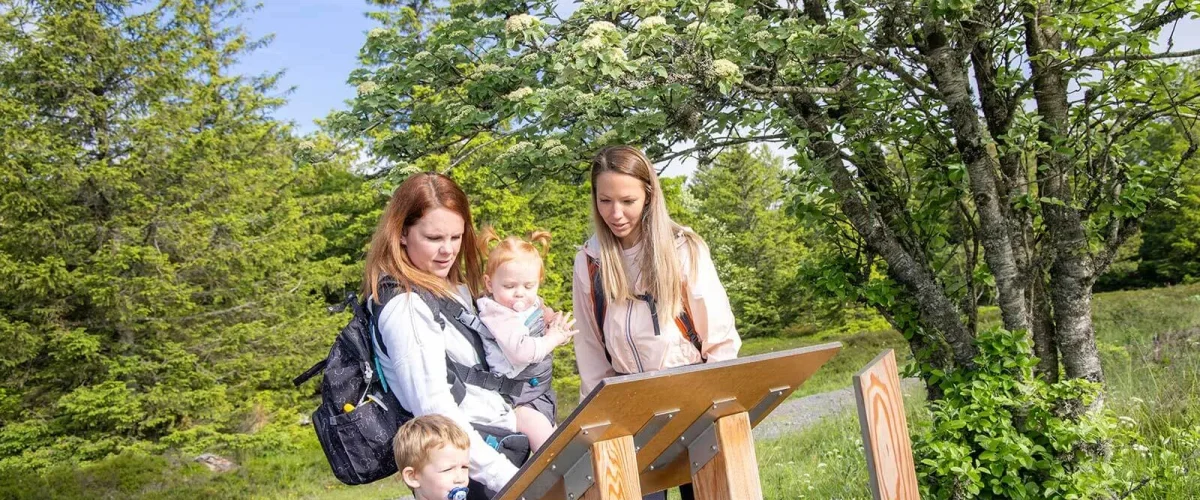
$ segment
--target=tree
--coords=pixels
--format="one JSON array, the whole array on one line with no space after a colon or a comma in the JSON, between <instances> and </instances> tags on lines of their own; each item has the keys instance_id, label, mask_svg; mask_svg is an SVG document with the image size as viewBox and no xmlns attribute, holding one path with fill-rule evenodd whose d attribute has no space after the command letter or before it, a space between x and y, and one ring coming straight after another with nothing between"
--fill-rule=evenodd
<instances>
[{"instance_id":1,"label":"tree","mask_svg":"<svg viewBox=\"0 0 1200 500\"><path fill-rule=\"evenodd\" d=\"M1195 153L1194 141L1177 156L1146 162L1131 153L1146 138L1146 124L1176 122L1192 115L1198 95L1192 78L1173 61L1194 52L1152 52L1151 45L1163 28L1197 10L1194 2L921 2L797 2L786 4L648 0L586 3L567 19L558 18L551 2L452 3L443 9L418 2L376 15L386 26L370 32L364 50L371 62L351 75L364 91L349 111L330 120L343 131L382 130L370 148L378 156L402 160L432 153L469 156L480 133L491 132L514 141L504 167L523 176L579 174L582 153L613 142L641 144L658 161L749 142L778 141L796 149L795 161L826 202L836 207L829 220L848 224L862 243L860 270L883 269L888 279L874 299L910 341L926 371L972 366L976 355L974 313L991 281L1007 330L1032 332L1041 377L1057 379L1060 364L1069 378L1103 380L1091 322L1091 286L1150 206L1165 198L1183 160ZM952 262L965 262L967 286L952 286L945 278ZM961 229L958 241L947 238L952 223ZM932 200L915 196L936 191Z\"/></svg>"},{"instance_id":2,"label":"tree","mask_svg":"<svg viewBox=\"0 0 1200 500\"><path fill-rule=\"evenodd\" d=\"M363 208L373 202L359 181L345 178L344 162L317 165L292 158L314 144L298 144L288 127L268 115L282 101L268 95L275 77L230 77L228 70L238 56L258 45L230 22L246 10L242 2L217 0L166 0L146 7L120 0L75 1L9 2L0 12L0 179L0 336L7 347L0 354L0 469L96 459L129 447L236 445L271 438L255 432L280 419L291 425L304 395L290 387L290 379L325 350L340 318L326 315L324 295L335 295L361 278L358 258L321 253L342 244L327 235L345 233L355 220L323 211L330 206Z\"/></svg>"},{"instance_id":3,"label":"tree","mask_svg":"<svg viewBox=\"0 0 1200 500\"><path fill-rule=\"evenodd\" d=\"M738 322L739 333L748 337L776 333L801 318L814 317L813 303L807 299L809 294L798 287L798 273L808 254L800 222L785 212L785 190L787 175L781 160L764 147L752 150L745 146L736 146L716 156L713 161L700 164L688 188L689 194L696 199L694 209L697 214L695 226L712 250L713 258L727 290Z\"/></svg>"}]
</instances>

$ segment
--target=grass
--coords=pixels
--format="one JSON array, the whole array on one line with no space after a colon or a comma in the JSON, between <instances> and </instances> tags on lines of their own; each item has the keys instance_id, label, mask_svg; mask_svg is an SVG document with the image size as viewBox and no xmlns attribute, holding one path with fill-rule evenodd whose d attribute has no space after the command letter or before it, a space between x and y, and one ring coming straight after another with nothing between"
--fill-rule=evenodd
<instances>
[{"instance_id":1,"label":"grass","mask_svg":"<svg viewBox=\"0 0 1200 500\"><path fill-rule=\"evenodd\" d=\"M1150 290L1105 293L1096 296L1094 322L1107 382L1106 406L1139 437L1135 446L1114 450L1115 475L1140 488L1124 498L1200 498L1200 474L1194 473L1200 465L1200 284ZM807 430L756 444L765 498L787 499L812 498L870 498L856 413L852 411L825 419ZM876 354L879 346L864 342L852 345L848 343L839 358L856 358L853 362L831 363L817 373L830 372L828 379L850 381L845 374L853 372L875 354L853 352L868 347ZM929 418L918 397L906 399L910 429L928 425ZM994 310L980 316L982 320L996 321ZM1119 498L1129 491L1114 492Z\"/></svg>"},{"instance_id":2,"label":"grass","mask_svg":"<svg viewBox=\"0 0 1200 500\"><path fill-rule=\"evenodd\" d=\"M1115 474L1142 487L1127 498L1200 498L1200 474L1191 473L1200 463L1200 326L1200 285L1100 294L1095 297L1095 327L1107 379L1107 407L1123 419L1149 451L1132 448L1114 450ZM333 479L318 444L309 432L294 451L233 456L241 466L234 472L216 474L180 455L150 456L128 453L82 467L61 467L38 473L14 473L0 478L0 498L137 498L150 499L183 498L190 500L213 498L395 499L409 494L399 482L389 479L371 485L347 487ZM853 411L827 418L801 432L756 444L764 493L770 499L829 498L869 498L857 419ZM895 348L904 359L909 351L901 336L868 318L843 328L797 338L746 339L743 356L840 340L845 348L797 392L802 395L847 387L853 374L885 348ZM910 427L918 427L929 422L918 396L907 399ZM1198 434L1194 440L1180 439L1177 430L1192 428ZM997 320L996 310L984 310L980 322ZM1167 475L1153 475L1165 468Z\"/></svg>"},{"instance_id":3,"label":"grass","mask_svg":"<svg viewBox=\"0 0 1200 500\"><path fill-rule=\"evenodd\" d=\"M354 487L343 485L334 478L314 434L306 433L295 451L230 457L240 465L236 470L225 473L212 473L204 466L178 454L154 455L127 453L77 468L65 467L53 468L40 474L25 472L14 472L0 479L0 498L17 500L54 498L73 499L117 498L160 499L321 499L325 500L396 499L410 494L408 488L394 478Z\"/></svg>"}]
</instances>

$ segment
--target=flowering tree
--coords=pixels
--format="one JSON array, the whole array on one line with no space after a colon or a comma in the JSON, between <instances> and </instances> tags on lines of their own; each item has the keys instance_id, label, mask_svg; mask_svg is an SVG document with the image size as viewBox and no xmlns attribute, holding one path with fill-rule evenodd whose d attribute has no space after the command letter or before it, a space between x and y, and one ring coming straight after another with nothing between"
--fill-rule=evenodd
<instances>
[{"instance_id":1,"label":"flowering tree","mask_svg":"<svg viewBox=\"0 0 1200 500\"><path fill-rule=\"evenodd\" d=\"M443 8L419 0L374 14L384 27L370 31L362 53L363 67L351 74L360 89L351 109L332 118L334 128L368 136L373 153L401 165L431 154L448 155L452 167L492 140L508 144L495 167L521 180L552 175L579 180L588 154L604 143L637 143L658 161L690 155L705 158L716 150L748 142L775 142L790 147L808 189L794 207L820 216L830 232L846 237L840 256L821 279L828 290L868 301L882 310L911 343L927 379L947 370L974 366L979 303L998 303L1005 330L1030 333L1043 378L1067 377L1103 381L1091 319L1091 286L1148 210L1168 204L1178 188L1178 169L1196 150L1184 121L1194 118L1198 95L1193 79L1175 60L1198 53L1151 49L1162 30L1197 10L1195 1L1078 1L933 0L785 1L635 0L585 3L566 19L555 13L553 2L455 1ZM1173 138L1151 151L1146 146L1150 133Z\"/></svg>"}]
</instances>

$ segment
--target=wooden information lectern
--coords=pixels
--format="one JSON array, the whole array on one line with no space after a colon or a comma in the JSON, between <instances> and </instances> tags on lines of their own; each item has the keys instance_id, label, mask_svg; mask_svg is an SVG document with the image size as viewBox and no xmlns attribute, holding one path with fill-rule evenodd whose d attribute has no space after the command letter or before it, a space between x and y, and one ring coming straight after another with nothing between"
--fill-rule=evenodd
<instances>
[{"instance_id":1,"label":"wooden information lectern","mask_svg":"<svg viewBox=\"0 0 1200 500\"><path fill-rule=\"evenodd\" d=\"M692 482L697 500L750 500L763 498L751 430L841 348L839 342L719 362L604 379L557 429L553 436L523 467L496 499L501 500L640 500L642 495Z\"/></svg>"}]
</instances>

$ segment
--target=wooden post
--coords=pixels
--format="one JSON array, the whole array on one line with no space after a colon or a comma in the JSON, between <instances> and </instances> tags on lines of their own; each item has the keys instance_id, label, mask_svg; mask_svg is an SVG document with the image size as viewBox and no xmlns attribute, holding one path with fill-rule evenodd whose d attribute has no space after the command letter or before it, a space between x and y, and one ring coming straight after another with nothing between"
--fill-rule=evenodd
<instances>
[{"instance_id":1,"label":"wooden post","mask_svg":"<svg viewBox=\"0 0 1200 500\"><path fill-rule=\"evenodd\" d=\"M763 498L758 467L749 417L747 412L740 412L717 419L715 423L718 450L716 456L692 476L695 495L698 500L759 500Z\"/></svg>"},{"instance_id":2,"label":"wooden post","mask_svg":"<svg viewBox=\"0 0 1200 500\"><path fill-rule=\"evenodd\" d=\"M633 437L628 434L617 438L596 442L591 446L594 484L583 496L583 500L640 500L642 496L637 466L637 460Z\"/></svg>"},{"instance_id":3,"label":"wooden post","mask_svg":"<svg viewBox=\"0 0 1200 500\"><path fill-rule=\"evenodd\" d=\"M872 494L875 500L919 500L917 481L894 351L888 349L853 377L856 398Z\"/></svg>"}]
</instances>

